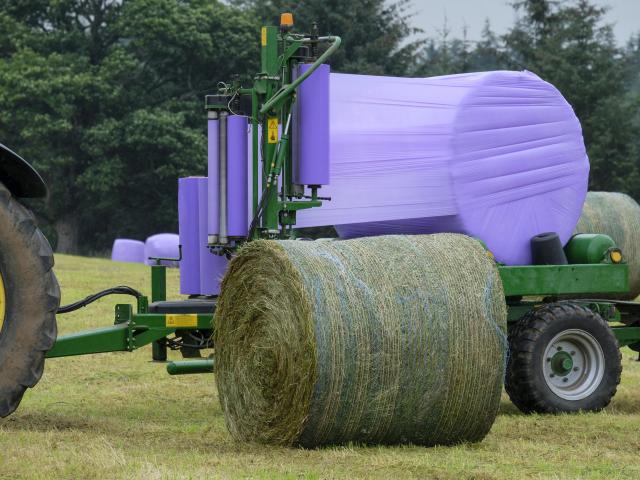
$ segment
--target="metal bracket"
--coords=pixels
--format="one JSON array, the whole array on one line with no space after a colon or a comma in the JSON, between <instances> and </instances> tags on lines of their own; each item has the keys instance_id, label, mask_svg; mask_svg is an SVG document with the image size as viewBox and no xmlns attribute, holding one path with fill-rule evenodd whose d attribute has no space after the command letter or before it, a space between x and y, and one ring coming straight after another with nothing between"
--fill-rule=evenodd
<instances>
[{"instance_id":1,"label":"metal bracket","mask_svg":"<svg viewBox=\"0 0 640 480\"><path fill-rule=\"evenodd\" d=\"M183 257L182 248L182 244L178 245L179 251L179 257L177 258L152 257L148 257L148 259L156 262L156 265L161 265L161 261L177 262L181 261Z\"/></svg>"}]
</instances>

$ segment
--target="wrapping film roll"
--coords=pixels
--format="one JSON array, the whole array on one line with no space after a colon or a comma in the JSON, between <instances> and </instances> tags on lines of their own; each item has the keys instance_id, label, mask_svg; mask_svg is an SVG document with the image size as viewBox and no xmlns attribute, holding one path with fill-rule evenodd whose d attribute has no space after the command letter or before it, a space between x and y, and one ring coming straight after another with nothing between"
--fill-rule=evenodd
<instances>
[{"instance_id":1,"label":"wrapping film roll","mask_svg":"<svg viewBox=\"0 0 640 480\"><path fill-rule=\"evenodd\" d=\"M179 179L178 188L178 208L180 245L182 245L182 259L179 266L180 270L180 294L194 295L200 293L200 272L199 237L199 219L198 198L199 190L198 185L202 183L206 184L206 177L188 177Z\"/></svg>"},{"instance_id":2,"label":"wrapping film roll","mask_svg":"<svg viewBox=\"0 0 640 480\"><path fill-rule=\"evenodd\" d=\"M208 127L207 139L208 139L208 188L208 235L218 235L219 231L219 194L218 190L219 180L219 137L219 123L217 118L209 118L207 123Z\"/></svg>"},{"instance_id":3,"label":"wrapping film roll","mask_svg":"<svg viewBox=\"0 0 640 480\"><path fill-rule=\"evenodd\" d=\"M208 192L208 186L207 179L205 178L198 183L198 241L199 263L199 295L215 295L219 294L221 281L228 262L227 257L212 254L207 247L207 220L208 210L207 206Z\"/></svg>"},{"instance_id":4,"label":"wrapping film roll","mask_svg":"<svg viewBox=\"0 0 640 480\"><path fill-rule=\"evenodd\" d=\"M227 130L226 139L226 162L221 168L219 130L223 122L219 119L213 118L208 119L208 205L208 235L216 235L220 234L220 213L226 213L226 233L228 237L246 237L248 230L248 172L249 162L247 146L248 124L247 117L234 115L228 115L225 121ZM220 195L220 172L223 167L226 174L226 198L226 209L221 212Z\"/></svg>"},{"instance_id":5,"label":"wrapping film roll","mask_svg":"<svg viewBox=\"0 0 640 480\"><path fill-rule=\"evenodd\" d=\"M307 80L302 83L298 91L296 119L295 123L294 148L295 155L293 177L294 183L302 185L325 185L329 183L330 156L330 120L329 116L330 110L330 69L328 65L321 65ZM298 75L302 75L310 68L311 64L302 64L298 70Z\"/></svg>"},{"instance_id":6,"label":"wrapping film roll","mask_svg":"<svg viewBox=\"0 0 640 480\"><path fill-rule=\"evenodd\" d=\"M182 260L180 264L180 293L188 295L215 295L219 293L221 279L227 265L227 258L211 254L207 246L208 190L207 177L189 177L179 179L178 200L180 243L182 247Z\"/></svg>"},{"instance_id":7,"label":"wrapping film roll","mask_svg":"<svg viewBox=\"0 0 640 480\"><path fill-rule=\"evenodd\" d=\"M529 72L496 71L428 78L405 78L339 74L330 75L330 185L322 188L321 195L332 197L322 207L299 211L298 227L336 225L339 234L344 238L394 233L460 232L482 239L500 262L513 265L530 263L529 241L532 236L547 231L557 232L563 244L568 241L579 218L586 193L589 167L579 122L570 106L555 87Z\"/></svg>"},{"instance_id":8,"label":"wrapping film roll","mask_svg":"<svg viewBox=\"0 0 640 480\"><path fill-rule=\"evenodd\" d=\"M248 209L248 185L247 181L248 175L248 146L247 142L248 130L248 122L247 117L233 115L228 117L228 137L227 149L228 161L227 170L228 174L227 197L227 204L228 212L227 217L228 233L229 237L245 237L248 233L247 213Z\"/></svg>"}]
</instances>

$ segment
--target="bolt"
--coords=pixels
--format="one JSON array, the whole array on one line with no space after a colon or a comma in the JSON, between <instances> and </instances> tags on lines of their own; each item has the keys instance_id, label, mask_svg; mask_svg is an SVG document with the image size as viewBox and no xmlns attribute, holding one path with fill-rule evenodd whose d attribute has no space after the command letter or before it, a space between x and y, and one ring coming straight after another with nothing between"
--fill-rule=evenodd
<instances>
[{"instance_id":1,"label":"bolt","mask_svg":"<svg viewBox=\"0 0 640 480\"><path fill-rule=\"evenodd\" d=\"M551 373L550 376L551 378L555 377L555 374Z\"/></svg>"},{"instance_id":2,"label":"bolt","mask_svg":"<svg viewBox=\"0 0 640 480\"><path fill-rule=\"evenodd\" d=\"M566 382L564 383L568 382L568 378L566 377L564 377L563 380L563 382Z\"/></svg>"},{"instance_id":3,"label":"bolt","mask_svg":"<svg viewBox=\"0 0 640 480\"><path fill-rule=\"evenodd\" d=\"M577 371L580 369L578 367L574 367L573 370L573 371Z\"/></svg>"},{"instance_id":4,"label":"bolt","mask_svg":"<svg viewBox=\"0 0 640 480\"><path fill-rule=\"evenodd\" d=\"M549 362L551 361L551 358L549 357L547 357L546 361Z\"/></svg>"},{"instance_id":5,"label":"bolt","mask_svg":"<svg viewBox=\"0 0 640 480\"><path fill-rule=\"evenodd\" d=\"M559 345L557 348L558 351L561 351L562 349L561 345L560 347Z\"/></svg>"},{"instance_id":6,"label":"bolt","mask_svg":"<svg viewBox=\"0 0 640 480\"><path fill-rule=\"evenodd\" d=\"M572 356L575 355L576 352L575 351L571 351L570 353Z\"/></svg>"}]
</instances>

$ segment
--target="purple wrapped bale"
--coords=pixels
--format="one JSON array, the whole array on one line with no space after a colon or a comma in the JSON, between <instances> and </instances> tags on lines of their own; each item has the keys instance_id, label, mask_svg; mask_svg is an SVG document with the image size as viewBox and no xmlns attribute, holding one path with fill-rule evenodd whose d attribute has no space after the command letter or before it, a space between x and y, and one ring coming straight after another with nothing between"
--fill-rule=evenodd
<instances>
[{"instance_id":1,"label":"purple wrapped bale","mask_svg":"<svg viewBox=\"0 0 640 480\"><path fill-rule=\"evenodd\" d=\"M116 239L112 247L111 260L120 262L139 263L144 263L145 261L144 247L145 248L144 242L131 239Z\"/></svg>"},{"instance_id":2,"label":"purple wrapped bale","mask_svg":"<svg viewBox=\"0 0 640 480\"><path fill-rule=\"evenodd\" d=\"M229 237L246 237L248 233L248 224L247 219L248 205L247 201L248 195L248 153L247 146L248 124L247 117L232 115L228 117L227 144L227 233Z\"/></svg>"},{"instance_id":3,"label":"purple wrapped bale","mask_svg":"<svg viewBox=\"0 0 640 480\"><path fill-rule=\"evenodd\" d=\"M202 184L206 190L207 181L206 177L179 178L178 201L179 227L180 246L182 244L182 259L180 263L180 294L195 295L200 294L200 224L199 191Z\"/></svg>"},{"instance_id":4,"label":"purple wrapped bale","mask_svg":"<svg viewBox=\"0 0 640 480\"><path fill-rule=\"evenodd\" d=\"M148 265L152 265L156 263L156 261L149 260L150 257L161 258L173 258L177 259L179 256L179 248L180 240L179 235L171 233L161 233L148 237L145 243L145 260ZM170 267L178 267L178 262L174 261L162 261L161 264Z\"/></svg>"},{"instance_id":5,"label":"purple wrapped bale","mask_svg":"<svg viewBox=\"0 0 640 480\"><path fill-rule=\"evenodd\" d=\"M329 183L330 164L329 159L330 138L329 134L330 94L330 69L328 65L321 65L303 82L298 90L296 120L297 129L295 142L297 158L293 174L294 183L302 185L325 185ZM312 65L304 64L299 66L298 75L304 74Z\"/></svg>"},{"instance_id":6,"label":"purple wrapped bale","mask_svg":"<svg viewBox=\"0 0 640 480\"><path fill-rule=\"evenodd\" d=\"M207 178L198 184L198 221L196 225L198 232L199 264L199 271L198 294L203 295L218 295L220 290L220 283L226 269L228 261L226 257L212 254L207 246L207 240L208 210L207 208L208 196Z\"/></svg>"},{"instance_id":7,"label":"purple wrapped bale","mask_svg":"<svg viewBox=\"0 0 640 480\"><path fill-rule=\"evenodd\" d=\"M570 106L555 87L529 72L498 71L428 78L405 78L331 74L330 116L331 120L330 140L331 172L330 185L323 188L323 194L333 198L321 208L298 212L298 226L336 225L340 235L347 237L393 233L461 232L482 239L500 262L515 265L530 263L529 240L541 232L556 231L564 244L569 239L578 220L586 194L589 166L579 122Z\"/></svg>"}]
</instances>

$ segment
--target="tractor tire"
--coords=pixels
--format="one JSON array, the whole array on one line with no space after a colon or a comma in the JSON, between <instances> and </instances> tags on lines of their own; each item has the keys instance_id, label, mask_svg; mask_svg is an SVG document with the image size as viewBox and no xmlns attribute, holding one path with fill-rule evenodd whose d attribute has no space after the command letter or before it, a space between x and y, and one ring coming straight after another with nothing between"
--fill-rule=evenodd
<instances>
[{"instance_id":1,"label":"tractor tire","mask_svg":"<svg viewBox=\"0 0 640 480\"><path fill-rule=\"evenodd\" d=\"M37 227L33 214L14 199L5 186L0 183L0 417L6 417L17 408L26 389L35 386L42 376L45 356L56 340L57 330L55 317L60 301L60 289L52 269L54 264L53 253L48 241Z\"/></svg>"},{"instance_id":2,"label":"tractor tire","mask_svg":"<svg viewBox=\"0 0 640 480\"><path fill-rule=\"evenodd\" d=\"M524 413L553 413L587 411L599 411L608 405L615 394L621 377L621 355L617 341L611 329L600 315L583 306L566 301L547 305L530 312L518 321L509 331L509 344L510 350L505 381L505 388L512 402Z\"/></svg>"}]
</instances>

